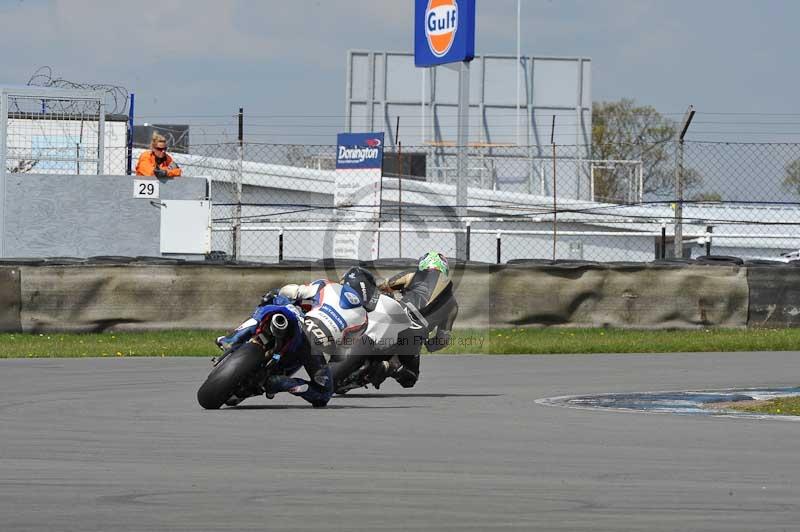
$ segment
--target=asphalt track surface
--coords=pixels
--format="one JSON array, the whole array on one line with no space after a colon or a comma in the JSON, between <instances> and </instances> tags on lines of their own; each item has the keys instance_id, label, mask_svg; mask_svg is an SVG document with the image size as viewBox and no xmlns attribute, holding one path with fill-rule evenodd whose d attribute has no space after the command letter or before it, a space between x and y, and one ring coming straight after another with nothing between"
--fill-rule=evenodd
<instances>
[{"instance_id":1,"label":"asphalt track surface","mask_svg":"<svg viewBox=\"0 0 800 532\"><path fill-rule=\"evenodd\" d=\"M800 423L769 420L573 409L536 404L536 399L574 394L796 385L800 366L799 353L738 353L734 354L566 356L441 356L423 358L423 378L415 389L405 391L394 384L334 399L328 409L311 409L294 397L254 398L233 409L202 411L194 397L209 368L207 360L167 358L0 360L0 531L28 531L401 530L593 530L669 531L682 530L797 530L800 522Z\"/></svg>"}]
</instances>

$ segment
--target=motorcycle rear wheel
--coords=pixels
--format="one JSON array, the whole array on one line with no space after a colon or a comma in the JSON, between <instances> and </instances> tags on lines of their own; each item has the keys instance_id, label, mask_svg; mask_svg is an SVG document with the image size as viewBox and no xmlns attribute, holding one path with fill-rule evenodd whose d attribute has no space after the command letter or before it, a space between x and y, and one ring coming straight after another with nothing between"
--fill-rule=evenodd
<instances>
[{"instance_id":1,"label":"motorcycle rear wheel","mask_svg":"<svg viewBox=\"0 0 800 532\"><path fill-rule=\"evenodd\" d=\"M198 390L197 395L198 404L206 409L219 409L234 393L244 378L253 373L265 360L264 352L262 346L247 342L224 358L212 371Z\"/></svg>"}]
</instances>

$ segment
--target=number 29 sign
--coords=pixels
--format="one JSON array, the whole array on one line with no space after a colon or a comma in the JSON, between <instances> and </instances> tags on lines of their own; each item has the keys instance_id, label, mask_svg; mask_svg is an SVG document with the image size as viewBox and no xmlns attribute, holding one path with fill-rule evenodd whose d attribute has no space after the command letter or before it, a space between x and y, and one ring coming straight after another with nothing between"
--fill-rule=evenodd
<instances>
[{"instance_id":1,"label":"number 29 sign","mask_svg":"<svg viewBox=\"0 0 800 532\"><path fill-rule=\"evenodd\" d=\"M154 179L136 179L133 181L134 185L133 198L158 199L159 197L159 181Z\"/></svg>"}]
</instances>

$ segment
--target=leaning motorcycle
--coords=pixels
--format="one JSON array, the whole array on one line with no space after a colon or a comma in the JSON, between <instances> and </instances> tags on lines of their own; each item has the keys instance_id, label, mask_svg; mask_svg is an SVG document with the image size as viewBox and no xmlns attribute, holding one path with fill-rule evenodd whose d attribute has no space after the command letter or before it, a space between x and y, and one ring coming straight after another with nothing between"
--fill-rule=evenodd
<instances>
[{"instance_id":1,"label":"leaning motorcycle","mask_svg":"<svg viewBox=\"0 0 800 532\"><path fill-rule=\"evenodd\" d=\"M249 321L237 330L232 343L227 345L222 355L213 360L214 367L197 392L198 403L205 409L219 409L222 405L234 406L249 397L265 394L267 381L271 375L290 375L299 369L299 364L281 353L291 353L303 339L301 328L302 317L299 310L292 305L269 305L259 305Z\"/></svg>"},{"instance_id":2,"label":"leaning motorcycle","mask_svg":"<svg viewBox=\"0 0 800 532\"><path fill-rule=\"evenodd\" d=\"M367 386L370 382L370 376L374 364L379 364L391 359L405 350L421 348L424 343L430 352L437 350L437 346L445 346L449 338L449 332L441 330L435 325L431 325L425 317L411 304L402 302L387 294L381 294L374 311L370 312L368 326L360 342L353 346L348 353L340 358L337 364L341 364L339 371L334 370L334 390L336 394L344 394L353 389ZM422 339L417 346L408 346L409 339Z\"/></svg>"}]
</instances>

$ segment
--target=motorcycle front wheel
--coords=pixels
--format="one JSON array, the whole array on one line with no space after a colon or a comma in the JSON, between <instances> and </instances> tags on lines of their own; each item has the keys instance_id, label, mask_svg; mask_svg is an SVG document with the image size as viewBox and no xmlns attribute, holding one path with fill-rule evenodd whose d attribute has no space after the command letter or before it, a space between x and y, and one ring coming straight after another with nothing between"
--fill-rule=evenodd
<instances>
[{"instance_id":1,"label":"motorcycle front wheel","mask_svg":"<svg viewBox=\"0 0 800 532\"><path fill-rule=\"evenodd\" d=\"M197 395L198 404L206 409L219 409L234 393L245 378L257 370L259 366L265 363L265 357L263 348L255 343L247 342L224 358L211 372L198 390Z\"/></svg>"}]
</instances>

